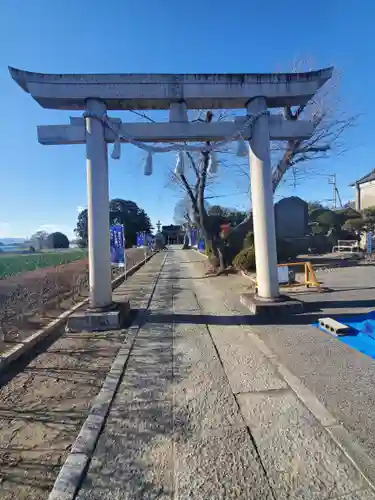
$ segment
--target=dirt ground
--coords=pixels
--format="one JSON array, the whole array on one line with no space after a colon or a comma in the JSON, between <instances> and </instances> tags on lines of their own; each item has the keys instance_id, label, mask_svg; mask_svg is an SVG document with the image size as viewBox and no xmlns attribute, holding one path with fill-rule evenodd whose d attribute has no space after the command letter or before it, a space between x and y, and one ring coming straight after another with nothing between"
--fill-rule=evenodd
<instances>
[{"instance_id":1,"label":"dirt ground","mask_svg":"<svg viewBox=\"0 0 375 500\"><path fill-rule=\"evenodd\" d=\"M54 483L58 472L87 415L91 401L98 393L115 355L124 339L124 331L119 331L109 334L65 334L58 340L28 364L26 359L17 364L18 374L9 372L0 377L0 500L45 500ZM45 349L45 345L39 347L39 353Z\"/></svg>"},{"instance_id":2,"label":"dirt ground","mask_svg":"<svg viewBox=\"0 0 375 500\"><path fill-rule=\"evenodd\" d=\"M120 346L125 341L125 330L102 334L66 333L61 329L34 349L32 353L19 359L9 367L8 371L0 375L0 500L45 500L68 453L86 417L92 400L97 394ZM143 259L144 253L131 251L131 256L128 260L128 268ZM58 314L59 310L50 310L50 317Z\"/></svg>"},{"instance_id":3,"label":"dirt ground","mask_svg":"<svg viewBox=\"0 0 375 500\"><path fill-rule=\"evenodd\" d=\"M0 280L0 334L5 341L5 348L23 340L33 332L42 327L88 295L88 261L84 259L60 266L40 269ZM126 250L128 269L144 259L144 249L134 248ZM112 267L112 279L124 272L122 268Z\"/></svg>"}]
</instances>

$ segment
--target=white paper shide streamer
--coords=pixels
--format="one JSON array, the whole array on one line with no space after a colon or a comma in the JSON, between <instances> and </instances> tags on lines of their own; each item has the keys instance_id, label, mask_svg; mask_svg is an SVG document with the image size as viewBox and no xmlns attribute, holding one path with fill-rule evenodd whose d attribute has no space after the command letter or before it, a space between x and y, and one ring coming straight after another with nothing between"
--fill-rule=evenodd
<instances>
[{"instance_id":1,"label":"white paper shide streamer","mask_svg":"<svg viewBox=\"0 0 375 500\"><path fill-rule=\"evenodd\" d=\"M181 151L180 151L177 156L177 161L174 173L177 175L183 175L185 170L185 153Z\"/></svg>"},{"instance_id":2,"label":"white paper shide streamer","mask_svg":"<svg viewBox=\"0 0 375 500\"><path fill-rule=\"evenodd\" d=\"M146 160L144 168L144 175L147 176L151 176L153 171L153 161L152 154L153 153L149 152L146 158Z\"/></svg>"},{"instance_id":3,"label":"white paper shide streamer","mask_svg":"<svg viewBox=\"0 0 375 500\"><path fill-rule=\"evenodd\" d=\"M218 162L216 156L216 154L213 150L210 155L207 172L212 175L216 174L218 170Z\"/></svg>"}]
</instances>

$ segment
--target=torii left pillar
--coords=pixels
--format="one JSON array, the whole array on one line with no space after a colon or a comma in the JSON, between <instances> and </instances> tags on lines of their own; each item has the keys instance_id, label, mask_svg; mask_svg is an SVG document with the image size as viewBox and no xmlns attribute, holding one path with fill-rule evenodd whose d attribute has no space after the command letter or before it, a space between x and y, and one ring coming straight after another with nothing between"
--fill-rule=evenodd
<instances>
[{"instance_id":1,"label":"torii left pillar","mask_svg":"<svg viewBox=\"0 0 375 500\"><path fill-rule=\"evenodd\" d=\"M109 196L108 163L107 144L105 140L104 123L98 118L106 114L106 106L101 100L87 99L86 133L87 182L88 208L88 233L89 267L90 307L94 309L105 309L110 307L112 303L111 270L110 259Z\"/></svg>"}]
</instances>

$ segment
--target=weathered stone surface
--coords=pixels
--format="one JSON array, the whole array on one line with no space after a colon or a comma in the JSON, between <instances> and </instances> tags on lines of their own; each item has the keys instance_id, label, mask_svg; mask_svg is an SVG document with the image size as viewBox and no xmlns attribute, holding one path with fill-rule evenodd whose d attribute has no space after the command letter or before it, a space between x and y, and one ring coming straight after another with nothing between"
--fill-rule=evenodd
<instances>
[{"instance_id":1,"label":"weathered stone surface","mask_svg":"<svg viewBox=\"0 0 375 500\"><path fill-rule=\"evenodd\" d=\"M332 498L332 500L375 500L375 493L369 489L364 489L366 490L363 490L351 493L348 495Z\"/></svg>"},{"instance_id":2,"label":"weathered stone surface","mask_svg":"<svg viewBox=\"0 0 375 500\"><path fill-rule=\"evenodd\" d=\"M130 303L126 301L118 304L116 309L109 311L102 311L102 312L86 310L82 311L78 311L69 316L67 320L66 327L66 332L73 332L77 333L87 331L95 332L112 330L121 328L130 313Z\"/></svg>"},{"instance_id":3,"label":"weathered stone surface","mask_svg":"<svg viewBox=\"0 0 375 500\"><path fill-rule=\"evenodd\" d=\"M174 347L174 391L173 395L175 412L175 424L181 432L189 434L196 432L207 434L214 429L231 426L244 426L243 422L223 369L210 341L208 333L200 328L196 328L188 336L175 338ZM180 329L181 325L175 328Z\"/></svg>"},{"instance_id":4,"label":"weathered stone surface","mask_svg":"<svg viewBox=\"0 0 375 500\"><path fill-rule=\"evenodd\" d=\"M247 321L241 324L241 313L224 307L226 296L215 281L209 279L191 280L198 273L192 264L188 264L189 252L172 252L168 258L130 355L126 371L112 405L109 417L98 443L87 474L77 500L149 500L157 498L164 500L209 500L213 499L264 500L343 498L347 500L371 500L372 496L360 474L324 429L290 389L248 334L252 328Z\"/></svg>"},{"instance_id":5,"label":"weathered stone surface","mask_svg":"<svg viewBox=\"0 0 375 500\"><path fill-rule=\"evenodd\" d=\"M173 341L171 334L171 329L168 324L166 328L158 324L157 334L155 331L151 333L152 325L145 325L138 334L126 368L126 376L117 395L117 400L124 403L135 401L163 400L167 397L169 386L171 385L173 377L172 369L173 353L172 349Z\"/></svg>"},{"instance_id":6,"label":"weathered stone surface","mask_svg":"<svg viewBox=\"0 0 375 500\"><path fill-rule=\"evenodd\" d=\"M87 463L87 457L82 454L73 454L68 457L57 478L55 484L53 491L49 494L48 500L71 500L78 488L82 475Z\"/></svg>"},{"instance_id":7,"label":"weathered stone surface","mask_svg":"<svg viewBox=\"0 0 375 500\"><path fill-rule=\"evenodd\" d=\"M259 350L250 342L245 329L239 326L215 326L211 325L210 330L216 345L220 353L220 356L233 393L260 391L283 388L287 387L286 383L277 373L275 368Z\"/></svg>"},{"instance_id":8,"label":"weathered stone surface","mask_svg":"<svg viewBox=\"0 0 375 500\"><path fill-rule=\"evenodd\" d=\"M319 499L351 493L365 486L362 477L321 425L319 425L312 415L299 401L293 392L289 390L270 392L263 394L242 394L238 396L238 400L242 414L256 442L260 455L268 473L273 489L277 491L279 498L288 498Z\"/></svg>"},{"instance_id":9,"label":"weathered stone surface","mask_svg":"<svg viewBox=\"0 0 375 500\"><path fill-rule=\"evenodd\" d=\"M186 439L177 439L175 447L176 452L175 475L176 485L175 498L182 500L205 500L209 499L222 500L232 499L255 500L269 500L273 498L259 461L246 429L242 428L237 429L224 427L203 437L196 433Z\"/></svg>"},{"instance_id":10,"label":"weathered stone surface","mask_svg":"<svg viewBox=\"0 0 375 500\"><path fill-rule=\"evenodd\" d=\"M360 469L371 484L375 485L375 461L367 454L365 449L360 444L353 434L348 431L342 424L338 425L333 425L327 428L327 430L334 439L349 455L355 462Z\"/></svg>"},{"instance_id":11,"label":"weathered stone surface","mask_svg":"<svg viewBox=\"0 0 375 500\"><path fill-rule=\"evenodd\" d=\"M172 403L146 402L130 403L126 405L117 404L113 410L97 446L96 452L91 464L89 472L78 498L79 500L128 499L134 500L169 499L173 499L173 449L172 445L173 425Z\"/></svg>"},{"instance_id":12,"label":"weathered stone surface","mask_svg":"<svg viewBox=\"0 0 375 500\"><path fill-rule=\"evenodd\" d=\"M275 214L275 219L276 233L278 238L301 238L305 236L308 230L308 206L305 201L298 197L293 196L282 199L276 203L274 208Z\"/></svg>"},{"instance_id":13,"label":"weathered stone surface","mask_svg":"<svg viewBox=\"0 0 375 500\"><path fill-rule=\"evenodd\" d=\"M200 307L188 281L182 279L181 290L176 284L176 279L188 272L179 266L179 254L172 253L158 284L151 305L147 323L141 327L130 356L125 374L111 408L110 415L97 446L89 471L78 496L78 500L121 499L219 499L266 500L271 498L269 485L241 415L201 313Z\"/></svg>"},{"instance_id":14,"label":"weathered stone surface","mask_svg":"<svg viewBox=\"0 0 375 500\"><path fill-rule=\"evenodd\" d=\"M252 292L250 293L245 293L240 296L241 303L249 310L251 314L264 318L281 319L287 315L302 313L305 305L299 300L285 295L280 297L274 301L264 301Z\"/></svg>"}]
</instances>

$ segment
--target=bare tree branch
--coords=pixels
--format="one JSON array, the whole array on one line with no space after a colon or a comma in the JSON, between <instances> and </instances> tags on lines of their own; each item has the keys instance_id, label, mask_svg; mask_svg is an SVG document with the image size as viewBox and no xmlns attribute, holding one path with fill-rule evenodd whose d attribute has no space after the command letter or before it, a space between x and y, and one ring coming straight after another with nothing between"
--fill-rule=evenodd
<instances>
[{"instance_id":1,"label":"bare tree branch","mask_svg":"<svg viewBox=\"0 0 375 500\"><path fill-rule=\"evenodd\" d=\"M154 120L145 113L140 112L135 110L130 109L127 111L129 111L134 114L137 115L142 118L153 123L156 123L155 120Z\"/></svg>"},{"instance_id":2,"label":"bare tree branch","mask_svg":"<svg viewBox=\"0 0 375 500\"><path fill-rule=\"evenodd\" d=\"M293 169L295 165L320 159L325 159L333 156L342 154L344 150L344 141L340 141L348 130L356 125L360 116L359 114L351 115L339 110L339 100L335 97L334 93L337 89L337 82L335 78L331 84L326 84L309 103L303 106L299 106L295 112L290 106L284 107L284 113L285 119L295 121L299 119L308 119L312 121L314 125L314 132L311 138L304 140L293 140L287 141L286 145L280 145L273 152L278 150L282 155L276 158L272 177L273 191L275 192L283 178L290 170L295 178L296 173Z\"/></svg>"},{"instance_id":3,"label":"bare tree branch","mask_svg":"<svg viewBox=\"0 0 375 500\"><path fill-rule=\"evenodd\" d=\"M337 96L339 86L337 76L330 82L322 87L318 93L307 103L296 107L288 106L274 112L278 114L282 113L285 119L290 121L307 120L312 121L314 128L314 133L310 138L303 140L276 141L271 144L272 172L272 184L274 193L281 183L287 182L290 174L290 179L295 186L300 182L313 176L317 165L322 165L316 161L321 160L344 154L348 150L345 134L358 124L360 114L350 115L342 109L342 104ZM209 157L208 153L203 152L199 154L188 153L189 163L189 172L185 173L184 178L174 179L175 184L180 186L187 195L192 203L197 203L193 211L199 216L199 223L204 225L204 219L206 215L204 202L207 198L207 194L213 192L214 179L207 176ZM249 163L234 159L232 146L219 149L221 166L227 175L238 176L238 191L242 193L246 178L246 185L250 187ZM246 226L253 216L249 213L248 217L236 227L236 231ZM208 112L203 120L202 113L198 115L198 121L212 121L212 113ZM225 119L225 113L217 118L218 121Z\"/></svg>"}]
</instances>

